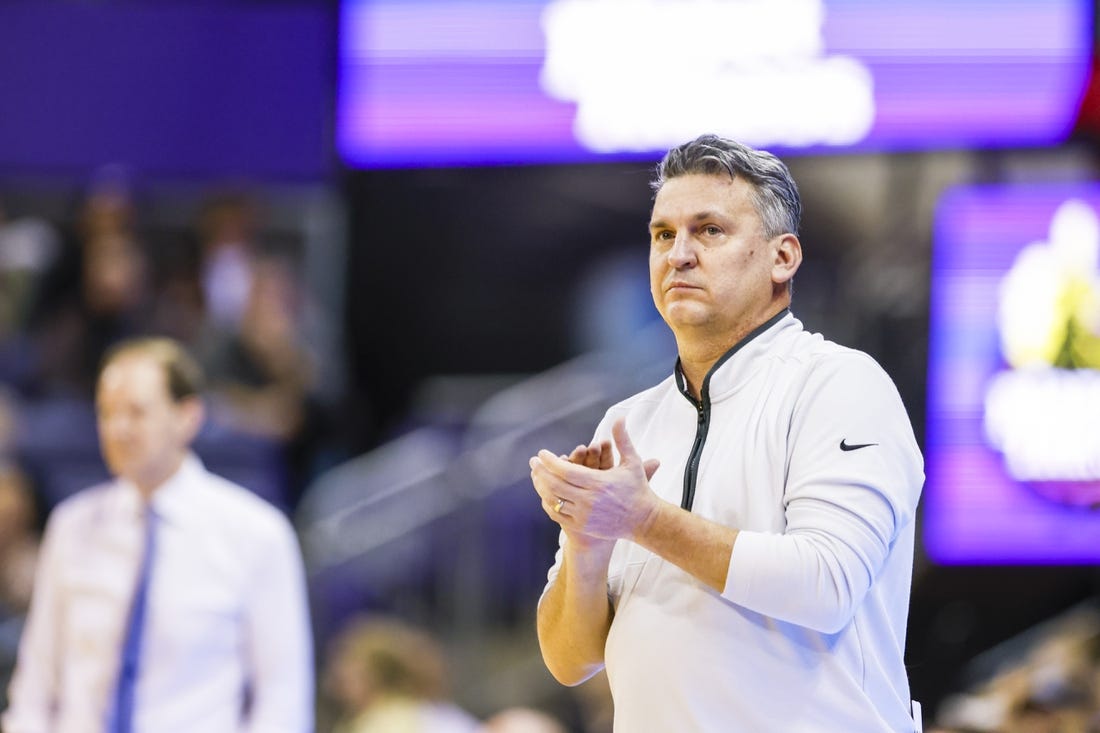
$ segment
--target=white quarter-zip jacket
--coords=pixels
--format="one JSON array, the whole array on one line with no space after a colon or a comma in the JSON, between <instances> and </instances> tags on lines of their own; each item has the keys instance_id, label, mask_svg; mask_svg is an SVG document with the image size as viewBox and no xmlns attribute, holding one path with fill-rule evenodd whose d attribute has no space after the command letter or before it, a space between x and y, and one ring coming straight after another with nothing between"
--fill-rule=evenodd
<instances>
[{"instance_id":1,"label":"white quarter-zip jacket","mask_svg":"<svg viewBox=\"0 0 1100 733\"><path fill-rule=\"evenodd\" d=\"M908 681L903 660L914 548L914 515L923 482L923 462L906 412L893 382L873 358L810 333L786 310L738 343L709 371L697 402L686 390L679 370L661 383L610 408L595 434L596 440L610 439L610 426L621 417L641 457L662 462L649 484L664 499L738 531L724 592L720 594L676 566L629 541L618 541L610 563L608 589L615 611L604 655L615 704L616 732L874 733L913 731ZM555 581L561 562L560 548L547 587Z\"/></svg>"}]
</instances>

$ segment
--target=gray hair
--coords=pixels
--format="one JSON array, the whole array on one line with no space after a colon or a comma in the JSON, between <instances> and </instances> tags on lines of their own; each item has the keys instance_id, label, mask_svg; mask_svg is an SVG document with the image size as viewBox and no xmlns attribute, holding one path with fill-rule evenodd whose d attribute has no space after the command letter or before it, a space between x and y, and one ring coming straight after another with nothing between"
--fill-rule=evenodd
<instances>
[{"instance_id":1,"label":"gray hair","mask_svg":"<svg viewBox=\"0 0 1100 733\"><path fill-rule=\"evenodd\" d=\"M707 134L669 150L656 168L656 176L650 185L656 193L670 179L689 174L728 175L731 179L742 178L752 185L753 191L753 204L763 223L765 236L770 238L787 233L798 234L802 209L798 190L787 166L774 155L719 136Z\"/></svg>"}]
</instances>

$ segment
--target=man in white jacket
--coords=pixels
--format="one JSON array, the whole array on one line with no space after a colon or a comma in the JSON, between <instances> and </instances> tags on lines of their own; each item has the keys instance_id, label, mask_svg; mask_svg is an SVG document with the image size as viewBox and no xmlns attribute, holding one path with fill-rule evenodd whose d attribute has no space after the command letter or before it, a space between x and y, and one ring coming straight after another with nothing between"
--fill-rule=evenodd
<instances>
[{"instance_id":1,"label":"man in white jacket","mask_svg":"<svg viewBox=\"0 0 1100 733\"><path fill-rule=\"evenodd\" d=\"M545 662L559 682L577 685L606 665L614 700L616 731L874 732L915 730L903 657L914 546L914 515L923 482L923 463L907 415L893 382L870 357L808 333L790 312L791 282L803 259L798 230L802 204L787 167L772 155L714 136L704 136L669 151L658 168L650 227L650 284L655 304L677 340L679 360L665 381L610 408L591 442L563 458L544 450L530 460L533 484L549 517L562 526L561 543L538 609L538 633Z\"/></svg>"}]
</instances>

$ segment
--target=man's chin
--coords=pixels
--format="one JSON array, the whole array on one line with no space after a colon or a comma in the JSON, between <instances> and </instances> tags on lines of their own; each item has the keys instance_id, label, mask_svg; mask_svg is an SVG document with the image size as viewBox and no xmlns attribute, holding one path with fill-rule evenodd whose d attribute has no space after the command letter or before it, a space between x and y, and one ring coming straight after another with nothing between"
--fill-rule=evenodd
<instances>
[{"instance_id":1,"label":"man's chin","mask_svg":"<svg viewBox=\"0 0 1100 733\"><path fill-rule=\"evenodd\" d=\"M680 302L666 309L665 320L671 328L696 328L707 324L710 320L708 311L699 304Z\"/></svg>"},{"instance_id":2,"label":"man's chin","mask_svg":"<svg viewBox=\"0 0 1100 733\"><path fill-rule=\"evenodd\" d=\"M106 460L105 463L108 470L111 475L120 478L131 480L137 471L136 466L133 462L118 458L111 460Z\"/></svg>"}]
</instances>

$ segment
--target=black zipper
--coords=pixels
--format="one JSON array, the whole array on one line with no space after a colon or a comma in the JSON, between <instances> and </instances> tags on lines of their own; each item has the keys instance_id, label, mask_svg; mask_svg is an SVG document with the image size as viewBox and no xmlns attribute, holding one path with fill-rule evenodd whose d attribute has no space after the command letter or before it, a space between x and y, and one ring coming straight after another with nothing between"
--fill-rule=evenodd
<instances>
[{"instance_id":1,"label":"black zipper","mask_svg":"<svg viewBox=\"0 0 1100 733\"><path fill-rule=\"evenodd\" d=\"M709 386L711 375L743 346L761 333L767 330L789 313L789 308L785 308L755 329L730 349L708 370L700 390L701 399L696 400L691 394L678 362L675 371L676 381L680 391L697 409L697 425L695 438L688 462L685 468L681 507L690 512L693 505L700 461L710 424L711 408L709 393Z\"/></svg>"},{"instance_id":2,"label":"black zipper","mask_svg":"<svg viewBox=\"0 0 1100 733\"><path fill-rule=\"evenodd\" d=\"M698 419L695 439L684 474L684 483L681 506L687 511L691 511L693 504L699 464L710 423L710 406L708 396L704 393L703 401L694 401L696 406Z\"/></svg>"}]
</instances>

